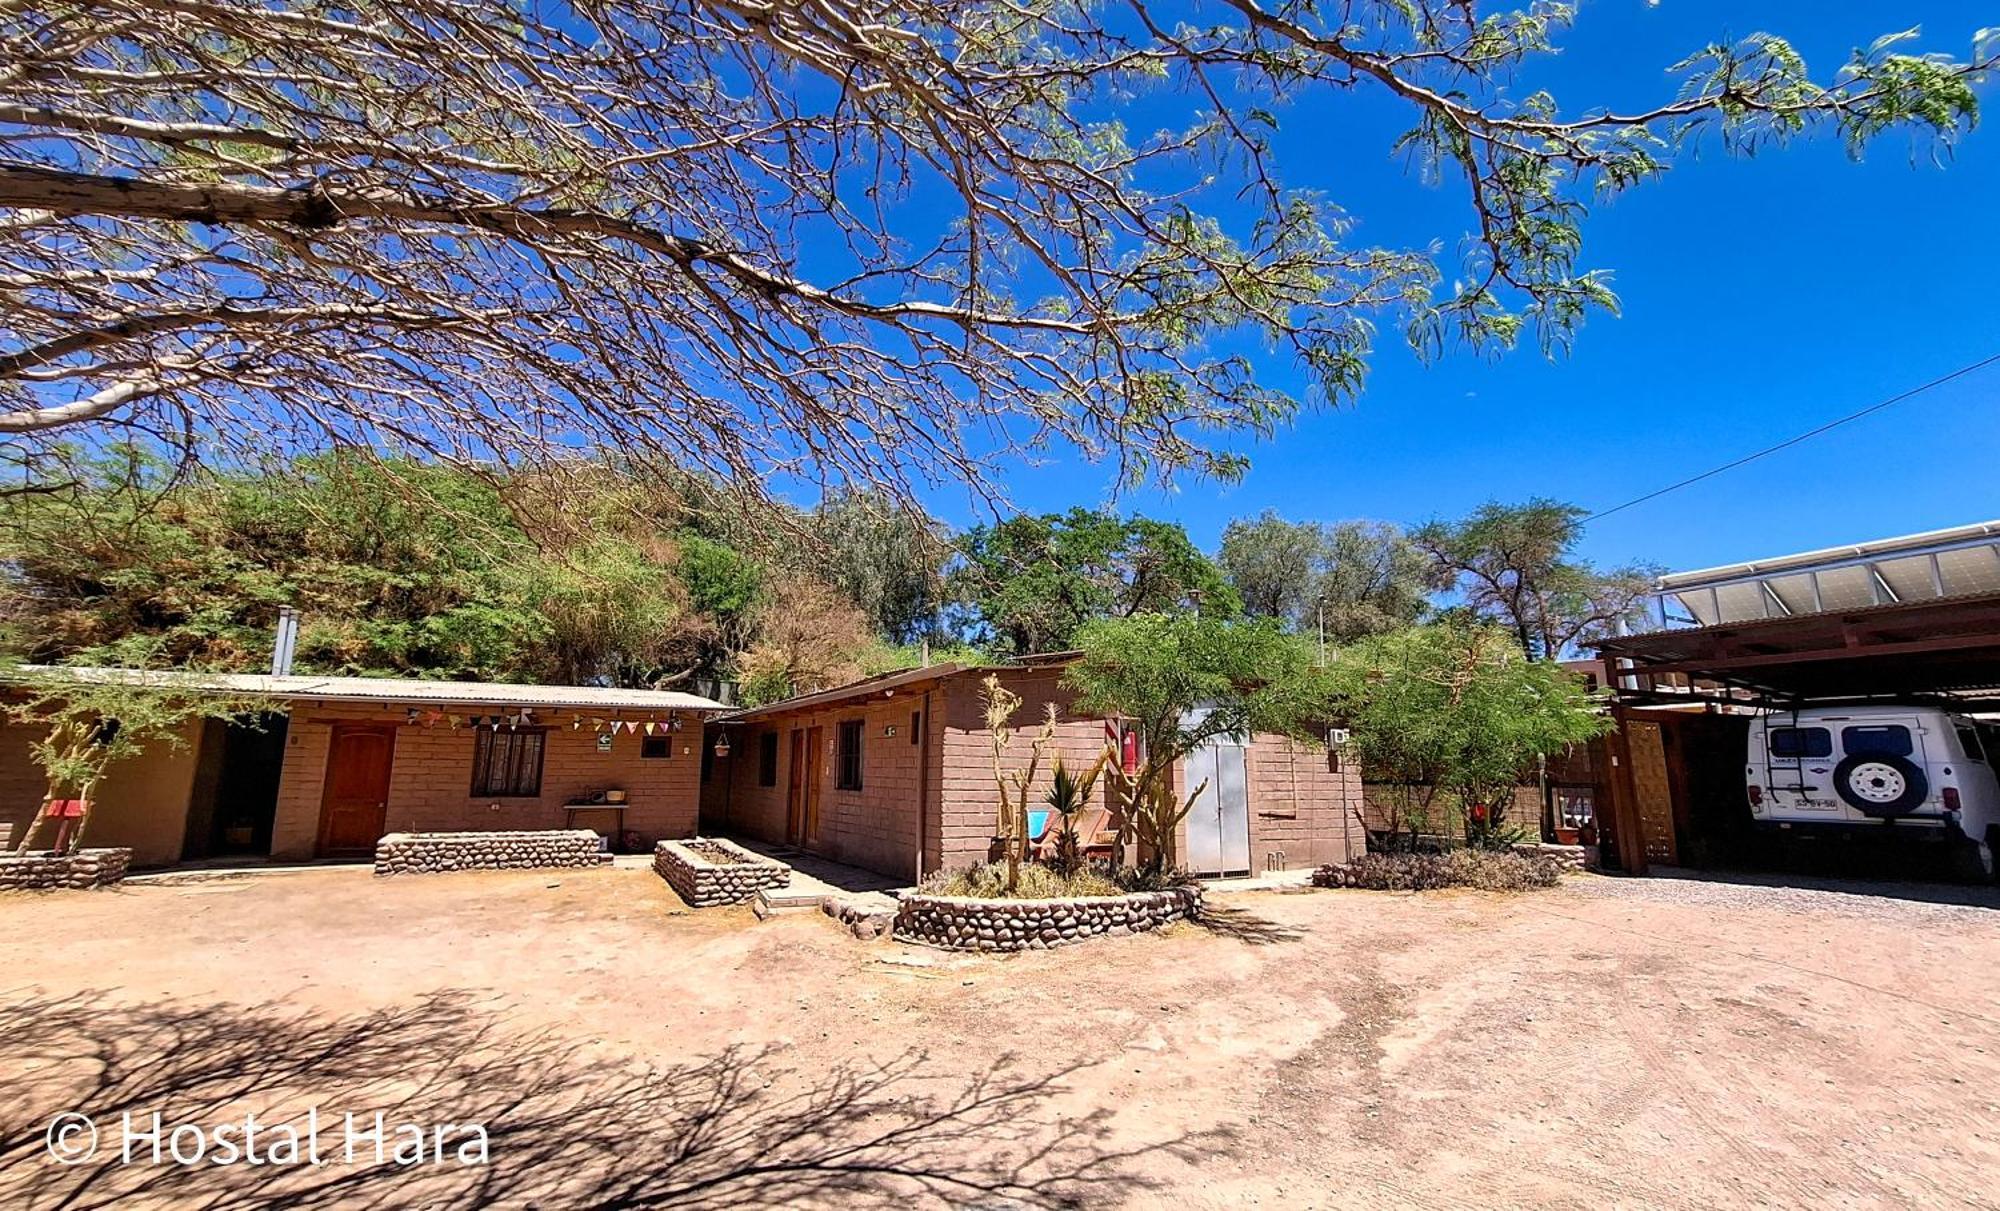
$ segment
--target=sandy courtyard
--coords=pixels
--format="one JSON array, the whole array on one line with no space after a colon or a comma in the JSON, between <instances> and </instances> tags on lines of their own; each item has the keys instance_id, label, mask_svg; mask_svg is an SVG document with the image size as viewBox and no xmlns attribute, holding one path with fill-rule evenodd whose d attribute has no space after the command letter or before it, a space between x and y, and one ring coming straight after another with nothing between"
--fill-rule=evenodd
<instances>
[{"instance_id":1,"label":"sandy courtyard","mask_svg":"<svg viewBox=\"0 0 2000 1211\"><path fill-rule=\"evenodd\" d=\"M2000 910L1694 882L1581 880L1533 897L1305 892L1217 896L1209 925L1014 957L966 957L850 937L817 913L757 921L744 909L689 911L646 870L472 874L379 881L359 868L0 899L0 1207L888 1206L1474 1207L1993 1205L2000 1134ZM65 1166L48 1157L45 1130L68 1110L91 1116L98 1150ZM218 1163L216 1128L254 1117L264 1132L264 1164ZM152 1160L146 1125L205 1132L201 1161ZM270 1150L318 1123L321 1164ZM394 1164L402 1124L423 1136L422 1160ZM438 1127L483 1126L485 1160L455 1150L470 1137ZM390 1159L370 1152L378 1112Z\"/></svg>"}]
</instances>

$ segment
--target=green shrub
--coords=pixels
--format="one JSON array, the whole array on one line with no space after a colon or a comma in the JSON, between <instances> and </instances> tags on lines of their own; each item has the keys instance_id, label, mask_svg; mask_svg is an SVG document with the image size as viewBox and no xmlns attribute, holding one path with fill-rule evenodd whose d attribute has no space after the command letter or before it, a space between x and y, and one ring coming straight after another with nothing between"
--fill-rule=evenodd
<instances>
[{"instance_id":1,"label":"green shrub","mask_svg":"<svg viewBox=\"0 0 2000 1211\"><path fill-rule=\"evenodd\" d=\"M1368 853L1345 865L1321 867L1312 878L1316 885L1381 890L1431 890L1453 887L1466 887L1494 891L1512 891L1556 886L1561 870L1553 860L1510 852L1467 848L1441 853Z\"/></svg>"}]
</instances>

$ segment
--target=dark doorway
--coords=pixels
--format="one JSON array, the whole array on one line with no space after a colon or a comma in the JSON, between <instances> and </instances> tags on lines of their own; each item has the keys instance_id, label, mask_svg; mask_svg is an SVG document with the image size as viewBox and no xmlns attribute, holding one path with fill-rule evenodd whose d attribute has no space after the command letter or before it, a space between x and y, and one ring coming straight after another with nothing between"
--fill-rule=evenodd
<instances>
[{"instance_id":1,"label":"dark doorway","mask_svg":"<svg viewBox=\"0 0 2000 1211\"><path fill-rule=\"evenodd\" d=\"M184 861L224 857L268 857L288 727L287 716L267 713L253 726L213 719L205 723L183 848Z\"/></svg>"}]
</instances>

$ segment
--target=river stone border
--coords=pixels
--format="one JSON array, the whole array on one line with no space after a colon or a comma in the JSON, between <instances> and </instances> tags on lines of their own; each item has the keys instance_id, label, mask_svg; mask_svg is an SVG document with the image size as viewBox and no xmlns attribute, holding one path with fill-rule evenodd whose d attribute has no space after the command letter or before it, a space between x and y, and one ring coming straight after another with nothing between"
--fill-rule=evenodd
<instances>
[{"instance_id":1,"label":"river stone border","mask_svg":"<svg viewBox=\"0 0 2000 1211\"><path fill-rule=\"evenodd\" d=\"M610 864L613 856L602 848L599 834L589 829L437 833L393 833L383 836L377 843L374 872L378 876L488 869L584 868Z\"/></svg>"},{"instance_id":2,"label":"river stone border","mask_svg":"<svg viewBox=\"0 0 2000 1211\"><path fill-rule=\"evenodd\" d=\"M1591 847L1544 843L1521 843L1511 847L1515 852L1531 858L1538 857L1553 861L1565 873L1574 873L1584 871L1589 864Z\"/></svg>"},{"instance_id":3,"label":"river stone border","mask_svg":"<svg viewBox=\"0 0 2000 1211\"><path fill-rule=\"evenodd\" d=\"M1149 932L1179 919L1199 919L1202 909L1202 888L1191 886L1162 891L1130 893L1122 896L1021 900L995 900L908 893L902 895L894 927L895 937L950 949L1007 952L1046 949L1104 935Z\"/></svg>"},{"instance_id":4,"label":"river stone border","mask_svg":"<svg viewBox=\"0 0 2000 1211\"><path fill-rule=\"evenodd\" d=\"M753 899L760 890L788 886L792 870L786 864L748 850L726 839L698 837L685 840L662 840L656 845L653 868L688 905L699 908L735 904ZM732 863L713 862L693 848L698 844L717 847L737 859Z\"/></svg>"},{"instance_id":5,"label":"river stone border","mask_svg":"<svg viewBox=\"0 0 2000 1211\"><path fill-rule=\"evenodd\" d=\"M844 899L837 896L822 897L821 906L822 912L840 923L856 937L866 940L893 935L897 910L894 906Z\"/></svg>"},{"instance_id":6,"label":"river stone border","mask_svg":"<svg viewBox=\"0 0 2000 1211\"><path fill-rule=\"evenodd\" d=\"M133 849L121 847L83 849L69 856L46 852L0 856L0 890L86 889L117 883L127 875L133 855Z\"/></svg>"}]
</instances>

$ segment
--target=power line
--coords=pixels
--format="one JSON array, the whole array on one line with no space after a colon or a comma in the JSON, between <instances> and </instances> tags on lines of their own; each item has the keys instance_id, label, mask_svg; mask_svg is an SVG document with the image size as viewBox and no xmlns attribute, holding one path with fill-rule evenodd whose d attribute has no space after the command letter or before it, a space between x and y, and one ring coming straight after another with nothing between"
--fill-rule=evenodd
<instances>
[{"instance_id":1,"label":"power line","mask_svg":"<svg viewBox=\"0 0 2000 1211\"><path fill-rule=\"evenodd\" d=\"M1788 448L1992 365L2000 362L2000 352L1918 386L1763 449L1591 515L1585 522L1598 520L1742 466Z\"/></svg>"}]
</instances>

